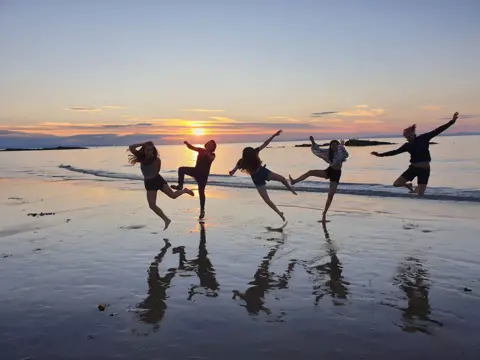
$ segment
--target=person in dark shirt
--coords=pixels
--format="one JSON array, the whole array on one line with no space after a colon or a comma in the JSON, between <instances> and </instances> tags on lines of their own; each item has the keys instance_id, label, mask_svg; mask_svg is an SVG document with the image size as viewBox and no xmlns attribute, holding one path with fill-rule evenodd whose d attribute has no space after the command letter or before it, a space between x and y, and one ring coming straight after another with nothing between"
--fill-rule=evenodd
<instances>
[{"instance_id":1,"label":"person in dark shirt","mask_svg":"<svg viewBox=\"0 0 480 360\"><path fill-rule=\"evenodd\" d=\"M284 222L286 221L284 215L269 198L266 188L266 181L276 181L280 182L295 195L297 195L286 179L282 176L273 172L266 168L266 164L262 166L262 162L259 156L259 152L268 146L271 141L282 133L282 130L279 130L262 144L261 146L256 148L250 147L244 148L241 159L239 159L235 167L229 173L232 177L238 169L242 170L248 173L256 187L258 192L264 201L281 217Z\"/></svg>"},{"instance_id":2,"label":"person in dark shirt","mask_svg":"<svg viewBox=\"0 0 480 360\"><path fill-rule=\"evenodd\" d=\"M200 214L199 219L203 219L205 216L205 190L208 180L212 163L215 159L216 142L214 140L210 140L203 146L205 148L195 147L186 141L184 143L189 149L198 152L196 163L195 167L180 167L178 170L178 185L172 185L172 189L181 190L183 187L185 174L192 177L197 181L200 200Z\"/></svg>"},{"instance_id":3,"label":"person in dark shirt","mask_svg":"<svg viewBox=\"0 0 480 360\"><path fill-rule=\"evenodd\" d=\"M458 118L459 114L457 111L451 120L447 123L429 132L417 136L415 133L416 126L415 124L404 130L403 135L408 141L398 149L382 153L372 152L371 154L378 157L393 156L406 152L410 153L410 167L394 182L393 186L398 187L407 187L411 192L415 192L411 183L414 178L417 177L418 186L417 191L418 196L423 196L427 187L430 174L430 167L431 157L429 149L430 140L444 131L454 124Z\"/></svg>"}]
</instances>

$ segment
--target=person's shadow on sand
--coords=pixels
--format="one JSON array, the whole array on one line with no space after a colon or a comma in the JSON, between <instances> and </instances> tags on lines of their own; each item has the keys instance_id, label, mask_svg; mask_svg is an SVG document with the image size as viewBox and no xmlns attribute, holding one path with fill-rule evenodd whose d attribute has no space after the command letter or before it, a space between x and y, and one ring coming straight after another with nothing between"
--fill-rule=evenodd
<instances>
[{"instance_id":1,"label":"person's shadow on sand","mask_svg":"<svg viewBox=\"0 0 480 360\"><path fill-rule=\"evenodd\" d=\"M210 297L217 297L220 287L216 277L215 269L211 261L208 256L206 235L206 231L204 223L200 221L200 239L197 258L190 260L186 258L185 246L180 246L173 249L173 253L179 253L179 270L190 272L194 272L197 276L199 280L199 285L193 284L189 287L187 300L191 300L195 295L200 294Z\"/></svg>"},{"instance_id":2,"label":"person's shadow on sand","mask_svg":"<svg viewBox=\"0 0 480 360\"><path fill-rule=\"evenodd\" d=\"M349 283L344 280L342 265L337 255L336 247L329 234L326 224L322 224L327 247L327 253L330 259L330 261L324 264L313 266L311 265L318 261L315 259L303 262L304 270L312 277L313 285L313 295L315 295L314 305L318 306L320 300L327 294L331 295L332 300L335 305L343 305L343 300L347 299Z\"/></svg>"},{"instance_id":3,"label":"person's shadow on sand","mask_svg":"<svg viewBox=\"0 0 480 360\"><path fill-rule=\"evenodd\" d=\"M149 267L147 280L148 286L148 295L142 302L137 305L137 315L140 321L145 323L154 325L154 331L158 330L160 323L164 317L167 306L166 302L167 294L166 294L172 280L176 274L176 269L169 269L164 277L160 276L158 267L166 254L169 247L172 245L164 238L165 244L160 253L155 258Z\"/></svg>"},{"instance_id":4,"label":"person's shadow on sand","mask_svg":"<svg viewBox=\"0 0 480 360\"><path fill-rule=\"evenodd\" d=\"M246 308L249 314L254 315L258 315L262 311L267 314L271 314L271 310L265 306L265 297L268 291L274 289L283 289L287 287L295 266L295 261L290 262L285 273L279 276L269 270L271 262L279 248L284 242L284 235L282 238L276 241L275 245L271 247L267 255L263 258L254 275L253 280L249 283L250 287L245 292L241 292L237 290L233 290L233 299L239 298L245 301L245 305L240 305Z\"/></svg>"}]
</instances>

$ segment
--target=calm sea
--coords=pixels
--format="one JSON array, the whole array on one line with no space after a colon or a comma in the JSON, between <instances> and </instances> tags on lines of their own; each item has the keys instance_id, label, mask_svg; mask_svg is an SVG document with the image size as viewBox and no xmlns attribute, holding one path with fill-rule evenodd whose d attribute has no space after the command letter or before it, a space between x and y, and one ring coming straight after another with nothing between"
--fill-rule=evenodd
<instances>
[{"instance_id":1,"label":"calm sea","mask_svg":"<svg viewBox=\"0 0 480 360\"><path fill-rule=\"evenodd\" d=\"M142 187L139 167L131 167L127 162L126 147L104 147L84 150L58 151L12 152L0 153L0 177L37 177L41 179L100 181L105 185L128 187ZM430 146L433 162L427 198L449 201L465 201L480 202L480 136L442 136L435 139L438 144ZM401 197L411 196L403 189L395 189L390 185L409 166L409 153L387 158L377 158L370 155L371 151L386 151L400 145L404 140L400 138L380 139L398 144L372 147L348 147L350 156L344 167L340 192L362 196ZM271 170L287 177L289 173L295 177L310 169L325 169L327 164L312 154L309 148L294 148L298 142L276 142L261 153L261 158ZM253 187L249 177L239 172L233 177L228 176L228 172L234 165L241 154L242 148L251 144L218 144L217 157L213 165L210 180L211 185L226 187ZM187 149L184 145L158 146L162 160L162 174L170 183L176 180L176 169L180 166L194 166L196 153ZM327 182L320 179L312 179L296 186L300 191L325 192L327 188ZM270 188L282 188L271 182Z\"/></svg>"}]
</instances>

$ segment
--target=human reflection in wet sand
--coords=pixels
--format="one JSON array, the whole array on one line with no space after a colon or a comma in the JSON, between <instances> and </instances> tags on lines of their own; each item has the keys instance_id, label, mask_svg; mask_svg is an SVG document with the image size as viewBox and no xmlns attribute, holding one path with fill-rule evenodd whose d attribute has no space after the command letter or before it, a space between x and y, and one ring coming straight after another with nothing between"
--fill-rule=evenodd
<instances>
[{"instance_id":1,"label":"human reflection in wet sand","mask_svg":"<svg viewBox=\"0 0 480 360\"><path fill-rule=\"evenodd\" d=\"M208 256L208 252L206 246L206 231L204 222L200 222L200 239L197 259L187 260L184 246L177 247L173 249L173 252L179 254L179 270L195 272L200 282L200 285L191 285L188 292L188 300L190 300L197 294L202 294L208 297L218 297L219 284L216 278L216 275L214 267Z\"/></svg>"},{"instance_id":2,"label":"human reflection in wet sand","mask_svg":"<svg viewBox=\"0 0 480 360\"><path fill-rule=\"evenodd\" d=\"M271 314L271 310L265 307L265 296L269 290L276 289L286 289L293 272L295 264L293 260L288 264L287 269L284 274L279 276L269 270L271 262L279 248L284 242L284 237L282 233L282 238L276 241L274 246L271 247L267 255L263 258L254 275L254 279L249 283L250 286L244 293L237 290L232 291L234 292L233 299L239 298L245 301L245 305L243 305L250 314L258 315L262 311L267 314Z\"/></svg>"},{"instance_id":3,"label":"human reflection in wet sand","mask_svg":"<svg viewBox=\"0 0 480 360\"><path fill-rule=\"evenodd\" d=\"M314 303L317 307L319 302L327 292L331 296L334 305L344 305L343 300L347 298L348 294L348 282L344 280L344 276L342 274L343 268L338 258L336 250L325 223L322 224L327 247L327 253L330 258L330 261L324 264L318 265L312 265L317 262L318 262L319 258L303 263L305 270L313 279L313 295L315 295L315 299ZM325 282L326 275L329 277Z\"/></svg>"},{"instance_id":4,"label":"human reflection in wet sand","mask_svg":"<svg viewBox=\"0 0 480 360\"><path fill-rule=\"evenodd\" d=\"M400 327L407 332L414 332L418 331L426 333L430 333L432 324L439 326L443 326L443 324L430 318L431 310L429 299L429 292L430 284L428 271L423 265L419 259L412 257L408 257L397 269L397 273L393 280L394 285L398 286L408 300L408 304L406 308L398 307L402 312L402 317L403 323Z\"/></svg>"},{"instance_id":5,"label":"human reflection in wet sand","mask_svg":"<svg viewBox=\"0 0 480 360\"><path fill-rule=\"evenodd\" d=\"M169 286L176 273L176 269L169 269L165 276L161 277L159 273L158 266L162 261L168 249L171 245L167 239L164 239L165 244L160 253L155 258L151 264L148 271L148 277L147 281L148 285L148 294L144 301L143 301L137 305L137 314L140 320L145 323L154 325L154 331L158 330L160 322L161 322L164 316L167 306L165 301L167 296L166 293Z\"/></svg>"}]
</instances>

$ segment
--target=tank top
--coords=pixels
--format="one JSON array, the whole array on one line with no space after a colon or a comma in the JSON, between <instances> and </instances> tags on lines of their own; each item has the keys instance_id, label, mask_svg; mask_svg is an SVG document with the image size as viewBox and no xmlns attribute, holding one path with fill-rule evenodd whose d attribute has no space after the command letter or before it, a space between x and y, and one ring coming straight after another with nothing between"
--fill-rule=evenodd
<instances>
[{"instance_id":1,"label":"tank top","mask_svg":"<svg viewBox=\"0 0 480 360\"><path fill-rule=\"evenodd\" d=\"M140 165L141 171L145 179L149 179L153 178L158 175L159 171L157 164L158 159L154 160L156 161L148 162L149 163L142 162Z\"/></svg>"}]
</instances>

